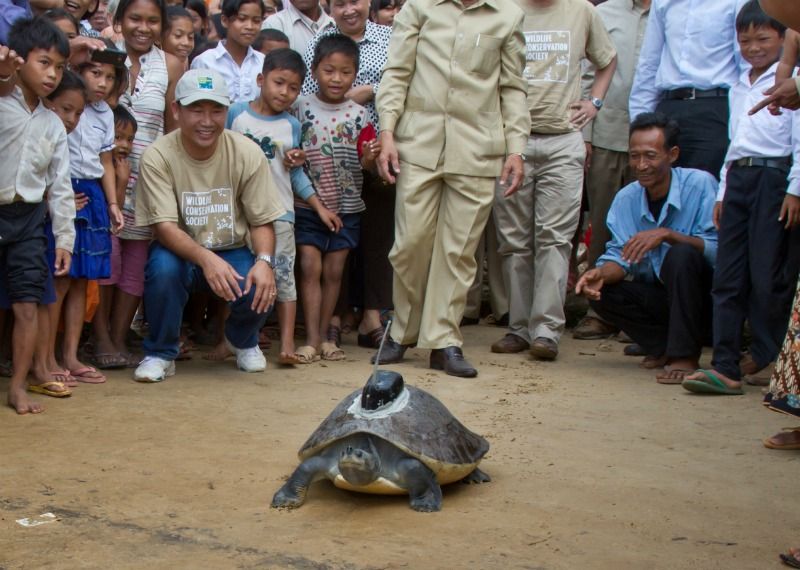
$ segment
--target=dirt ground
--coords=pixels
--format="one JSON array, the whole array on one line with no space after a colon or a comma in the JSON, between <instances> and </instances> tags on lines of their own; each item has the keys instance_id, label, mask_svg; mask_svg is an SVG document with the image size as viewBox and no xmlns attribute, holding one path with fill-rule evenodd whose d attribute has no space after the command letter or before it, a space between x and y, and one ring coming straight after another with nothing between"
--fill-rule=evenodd
<instances>
[{"instance_id":1,"label":"dirt ground","mask_svg":"<svg viewBox=\"0 0 800 570\"><path fill-rule=\"evenodd\" d=\"M159 385L141 385L130 380L130 371L112 372L107 385L81 385L68 400L45 399L46 413L19 418L9 409L0 410L0 570L54 568L155 569L168 568L419 569L423 568L576 569L779 569L778 552L800 543L797 512L798 452L769 451L760 440L792 422L762 408L760 389L750 388L745 397L698 397L658 383L613 341L562 341L562 355L556 363L536 363L521 355L492 355L487 347L503 332L489 325L465 328L467 354L480 371L478 379L461 380L427 369L427 351L410 350L408 362L394 366L411 383L437 395L465 425L489 439L492 448L481 466L494 480L482 486L451 485L445 488L443 512L423 515L408 509L406 498L362 495L338 490L325 481L313 485L304 507L291 513L269 509L270 498L297 464L296 450L340 399L363 384L370 373L369 351L355 347L355 335L344 337L349 360L252 375L236 372L232 362L208 364L198 357L178 364L178 375ZM57 522L25 528L15 520L54 512ZM0 397L5 402L7 382L0 383Z\"/></svg>"}]
</instances>

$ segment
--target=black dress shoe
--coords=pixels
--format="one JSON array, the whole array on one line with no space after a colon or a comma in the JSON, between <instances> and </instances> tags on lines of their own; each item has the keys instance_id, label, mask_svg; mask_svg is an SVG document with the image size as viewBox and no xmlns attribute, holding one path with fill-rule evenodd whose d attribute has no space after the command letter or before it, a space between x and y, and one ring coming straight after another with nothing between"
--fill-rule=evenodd
<instances>
[{"instance_id":1,"label":"black dress shoe","mask_svg":"<svg viewBox=\"0 0 800 570\"><path fill-rule=\"evenodd\" d=\"M478 372L464 357L461 348L456 346L450 346L445 348L432 350L430 356L430 368L437 370L443 370L446 374L459 377L471 378L477 376Z\"/></svg>"},{"instance_id":2,"label":"black dress shoe","mask_svg":"<svg viewBox=\"0 0 800 570\"><path fill-rule=\"evenodd\" d=\"M379 365L397 363L403 360L404 355L406 351L411 345L405 345L398 343L391 338L387 338L380 354L380 358ZM375 365L377 353L372 356L370 362Z\"/></svg>"}]
</instances>

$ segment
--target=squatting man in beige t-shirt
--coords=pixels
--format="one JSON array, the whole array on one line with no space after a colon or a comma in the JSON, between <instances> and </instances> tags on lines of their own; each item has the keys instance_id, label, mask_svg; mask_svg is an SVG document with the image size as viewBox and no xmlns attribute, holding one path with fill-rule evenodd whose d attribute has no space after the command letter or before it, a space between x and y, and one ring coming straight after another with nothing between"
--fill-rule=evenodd
<instances>
[{"instance_id":1,"label":"squatting man in beige t-shirt","mask_svg":"<svg viewBox=\"0 0 800 570\"><path fill-rule=\"evenodd\" d=\"M261 150L245 137L224 129L229 105L228 88L223 78L213 70L187 71L177 84L172 110L180 128L154 142L142 155L137 191L136 223L152 227L156 240L151 247L145 272L144 300L149 333L144 343L145 356L133 375L138 382L158 382L175 373L174 361L179 351L179 336L183 310L191 292L211 292L229 303L230 313L225 326L225 338L229 348L236 356L238 368L248 372L264 371L267 362L258 346L258 334L277 295L273 271L275 239L272 222L285 213L279 202L267 163Z\"/></svg>"}]
</instances>

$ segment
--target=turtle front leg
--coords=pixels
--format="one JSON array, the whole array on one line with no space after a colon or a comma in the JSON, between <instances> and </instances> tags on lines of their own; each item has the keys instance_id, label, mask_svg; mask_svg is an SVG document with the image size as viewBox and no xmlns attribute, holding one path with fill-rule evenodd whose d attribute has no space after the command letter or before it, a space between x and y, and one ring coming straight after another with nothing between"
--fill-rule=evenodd
<instances>
[{"instance_id":1,"label":"turtle front leg","mask_svg":"<svg viewBox=\"0 0 800 570\"><path fill-rule=\"evenodd\" d=\"M442 492L433 472L420 461L414 458L408 457L407 458L399 460L397 470L402 486L407 489L410 497L410 508L420 512L433 512L440 511L442 507Z\"/></svg>"},{"instance_id":2,"label":"turtle front leg","mask_svg":"<svg viewBox=\"0 0 800 570\"><path fill-rule=\"evenodd\" d=\"M310 484L324 475L327 472L328 462L324 457L315 456L308 459L300 464L282 487L275 494L272 500L271 508L281 508L292 509L300 507L305 501L307 491Z\"/></svg>"}]
</instances>

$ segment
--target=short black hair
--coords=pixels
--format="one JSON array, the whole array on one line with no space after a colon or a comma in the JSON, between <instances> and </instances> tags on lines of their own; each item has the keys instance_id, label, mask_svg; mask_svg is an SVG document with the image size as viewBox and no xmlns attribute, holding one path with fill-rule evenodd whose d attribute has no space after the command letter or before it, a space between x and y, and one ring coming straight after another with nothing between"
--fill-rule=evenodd
<instances>
[{"instance_id":1,"label":"short black hair","mask_svg":"<svg viewBox=\"0 0 800 570\"><path fill-rule=\"evenodd\" d=\"M262 18L264 14L264 7L261 0L223 0L221 10L221 14L227 18L231 18L236 16L243 5L252 3L258 5Z\"/></svg>"},{"instance_id":2,"label":"short black hair","mask_svg":"<svg viewBox=\"0 0 800 570\"><path fill-rule=\"evenodd\" d=\"M323 59L336 53L340 53L348 57L352 58L356 70L358 70L360 58L359 48L355 41L347 36L338 33L324 36L320 39L316 46L312 63L310 68L315 69Z\"/></svg>"},{"instance_id":3,"label":"short black hair","mask_svg":"<svg viewBox=\"0 0 800 570\"><path fill-rule=\"evenodd\" d=\"M126 12L136 0L119 0L119 3L115 12L114 13L113 24L121 24ZM165 26L167 21L166 6L165 0L149 0L156 5L160 12L162 28Z\"/></svg>"},{"instance_id":4,"label":"short black hair","mask_svg":"<svg viewBox=\"0 0 800 570\"><path fill-rule=\"evenodd\" d=\"M136 120L132 114L122 105L118 105L113 109L114 123L115 127L119 126L132 125L134 132L139 128Z\"/></svg>"},{"instance_id":5,"label":"short black hair","mask_svg":"<svg viewBox=\"0 0 800 570\"><path fill-rule=\"evenodd\" d=\"M188 10L193 10L199 15L202 20L207 21L208 17L208 13L206 5L203 0L186 0L184 3L184 8Z\"/></svg>"},{"instance_id":6,"label":"short black hair","mask_svg":"<svg viewBox=\"0 0 800 570\"><path fill-rule=\"evenodd\" d=\"M25 60L33 49L49 50L54 49L67 60L70 54L69 42L65 34L49 19L43 15L30 18L25 18L18 20L12 25L8 34L7 46Z\"/></svg>"},{"instance_id":7,"label":"short black hair","mask_svg":"<svg viewBox=\"0 0 800 570\"><path fill-rule=\"evenodd\" d=\"M265 41L283 42L290 45L290 41L287 35L281 31L273 28L267 28L261 30L252 44L253 49L258 50L259 52Z\"/></svg>"},{"instance_id":8,"label":"short black hair","mask_svg":"<svg viewBox=\"0 0 800 570\"><path fill-rule=\"evenodd\" d=\"M162 25L162 36L165 36L171 29L173 21L180 18L186 18L192 21L192 17L186 8L176 5L167 6L167 17L165 21Z\"/></svg>"},{"instance_id":9,"label":"short black hair","mask_svg":"<svg viewBox=\"0 0 800 570\"><path fill-rule=\"evenodd\" d=\"M778 21L772 18L763 11L758 0L751 0L742 6L735 20L735 26L737 33L745 32L751 28L761 28L763 27L775 29L781 37L785 35L786 27Z\"/></svg>"},{"instance_id":10,"label":"short black hair","mask_svg":"<svg viewBox=\"0 0 800 570\"><path fill-rule=\"evenodd\" d=\"M54 8L44 12L43 16L47 18L52 22L57 22L62 20L66 20L72 23L75 27L76 33L80 33L81 28L77 19L68 11L62 8Z\"/></svg>"},{"instance_id":11,"label":"short black hair","mask_svg":"<svg viewBox=\"0 0 800 570\"><path fill-rule=\"evenodd\" d=\"M279 48L268 53L265 57L262 72L265 77L270 71L277 70L288 70L299 74L301 85L305 78L307 70L302 58L299 53L289 48Z\"/></svg>"},{"instance_id":12,"label":"short black hair","mask_svg":"<svg viewBox=\"0 0 800 570\"><path fill-rule=\"evenodd\" d=\"M391 6L396 6L397 4L396 0L371 0L370 5L370 14L379 12L379 10L387 8Z\"/></svg>"},{"instance_id":13,"label":"short black hair","mask_svg":"<svg viewBox=\"0 0 800 570\"><path fill-rule=\"evenodd\" d=\"M65 69L63 73L61 81L54 91L49 94L46 98L51 101L56 99L63 94L69 91L78 91L83 95L84 99L88 100L85 84L79 74L70 70Z\"/></svg>"},{"instance_id":14,"label":"short black hair","mask_svg":"<svg viewBox=\"0 0 800 570\"><path fill-rule=\"evenodd\" d=\"M210 16L209 20L216 30L217 34L220 39L226 39L227 33L227 28L224 27L221 22L222 14L220 13L215 13Z\"/></svg>"},{"instance_id":15,"label":"short black hair","mask_svg":"<svg viewBox=\"0 0 800 570\"><path fill-rule=\"evenodd\" d=\"M634 132L638 131L647 130L654 128L658 128L662 130L664 135L666 149L668 150L678 145L678 139L680 132L678 124L675 120L668 118L665 114L658 112L642 113L636 116L630 125L629 136L632 136Z\"/></svg>"}]
</instances>

